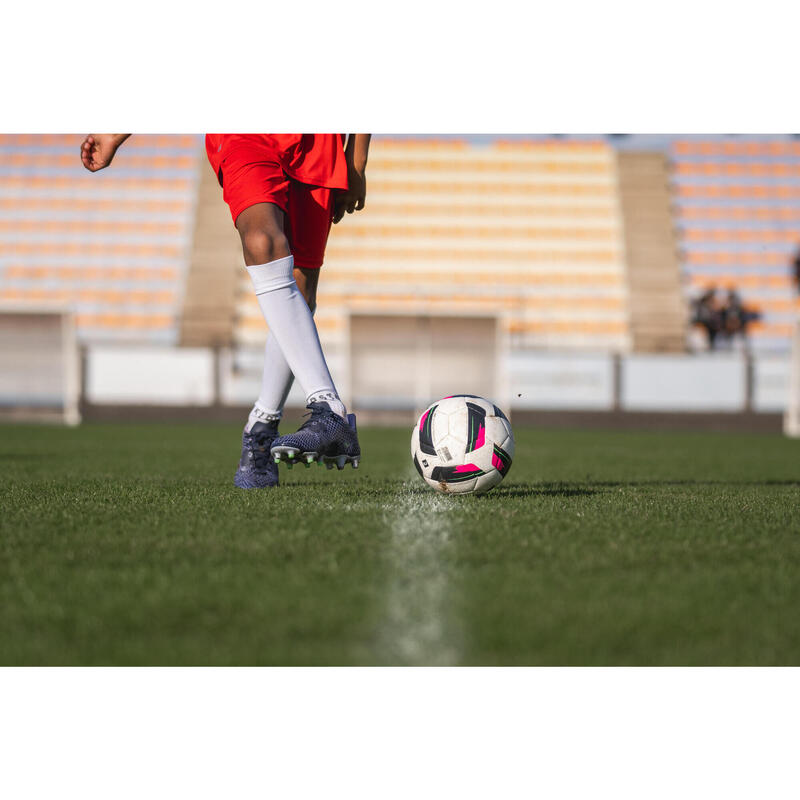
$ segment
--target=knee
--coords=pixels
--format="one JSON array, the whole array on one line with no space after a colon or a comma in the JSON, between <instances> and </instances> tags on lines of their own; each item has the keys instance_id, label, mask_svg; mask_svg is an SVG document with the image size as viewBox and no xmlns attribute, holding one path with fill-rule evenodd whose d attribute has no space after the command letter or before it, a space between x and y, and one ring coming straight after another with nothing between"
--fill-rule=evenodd
<instances>
[{"instance_id":1,"label":"knee","mask_svg":"<svg viewBox=\"0 0 800 800\"><path fill-rule=\"evenodd\" d=\"M267 263L290 255L289 245L285 235L281 232L272 232L259 229L253 229L241 232L241 236L245 263L249 266Z\"/></svg>"}]
</instances>

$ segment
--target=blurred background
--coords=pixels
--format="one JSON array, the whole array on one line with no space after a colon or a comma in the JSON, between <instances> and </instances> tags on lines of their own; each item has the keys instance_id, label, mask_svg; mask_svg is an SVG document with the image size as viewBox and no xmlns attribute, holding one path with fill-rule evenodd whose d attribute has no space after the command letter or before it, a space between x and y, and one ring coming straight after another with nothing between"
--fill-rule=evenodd
<instances>
[{"instance_id":1,"label":"blurred background","mask_svg":"<svg viewBox=\"0 0 800 800\"><path fill-rule=\"evenodd\" d=\"M365 422L405 422L439 396L465 392L488 396L520 420L545 425L668 426L779 431L800 435L797 332L800 235L800 139L791 136L569 135L531 136L378 136L372 138L366 208L332 229L320 286L317 323L333 375L345 400ZM243 420L258 392L266 329L243 265L239 242L199 135L135 135L120 149L111 168L92 175L79 162L80 135L0 135L0 418L53 420L206 418ZM300 408L304 399L295 388L288 404Z\"/></svg>"}]
</instances>

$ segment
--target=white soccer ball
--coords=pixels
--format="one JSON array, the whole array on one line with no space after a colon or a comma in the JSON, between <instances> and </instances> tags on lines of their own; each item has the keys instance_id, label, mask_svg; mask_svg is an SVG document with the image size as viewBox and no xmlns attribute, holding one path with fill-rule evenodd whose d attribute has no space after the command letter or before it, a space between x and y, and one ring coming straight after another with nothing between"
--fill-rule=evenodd
<instances>
[{"instance_id":1,"label":"white soccer ball","mask_svg":"<svg viewBox=\"0 0 800 800\"><path fill-rule=\"evenodd\" d=\"M439 492L462 494L487 492L502 481L511 466L514 453L514 438L509 420L497 406L483 398L471 395L458 395L445 398L429 406L417 421L411 435L411 453L415 467L426 482Z\"/></svg>"}]
</instances>

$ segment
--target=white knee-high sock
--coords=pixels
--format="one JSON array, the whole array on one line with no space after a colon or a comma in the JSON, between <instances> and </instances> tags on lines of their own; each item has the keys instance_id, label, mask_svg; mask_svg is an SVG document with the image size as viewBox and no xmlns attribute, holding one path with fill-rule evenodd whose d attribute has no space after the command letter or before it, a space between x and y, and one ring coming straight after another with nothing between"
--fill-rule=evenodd
<instances>
[{"instance_id":1,"label":"white knee-high sock","mask_svg":"<svg viewBox=\"0 0 800 800\"><path fill-rule=\"evenodd\" d=\"M246 430L250 431L256 422L278 422L282 416L283 408L294 381L294 376L286 361L271 330L265 343L264 360L260 393L249 416Z\"/></svg>"},{"instance_id":2,"label":"white knee-high sock","mask_svg":"<svg viewBox=\"0 0 800 800\"><path fill-rule=\"evenodd\" d=\"M256 422L276 422L280 420L284 406L294 380L294 376L283 355L271 329L266 340L264 352L264 361L260 393L250 413L246 428L249 432Z\"/></svg>"},{"instance_id":3,"label":"white knee-high sock","mask_svg":"<svg viewBox=\"0 0 800 800\"><path fill-rule=\"evenodd\" d=\"M306 396L307 403L323 400L329 403L332 410L345 417L346 410L339 397L326 363L312 314L294 279L293 272L293 257L289 256L268 263L246 267L253 283L261 311L290 372L297 378Z\"/></svg>"}]
</instances>

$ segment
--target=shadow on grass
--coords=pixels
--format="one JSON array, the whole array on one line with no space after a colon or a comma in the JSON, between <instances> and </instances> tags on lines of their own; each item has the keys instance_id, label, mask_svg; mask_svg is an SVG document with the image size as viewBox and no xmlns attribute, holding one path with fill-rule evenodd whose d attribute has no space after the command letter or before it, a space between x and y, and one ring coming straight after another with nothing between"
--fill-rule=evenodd
<instances>
[{"instance_id":1,"label":"shadow on grass","mask_svg":"<svg viewBox=\"0 0 800 800\"><path fill-rule=\"evenodd\" d=\"M726 480L722 479L717 480L668 479L658 480L610 481L596 481L590 480L573 484L563 484L570 485L595 486L609 488L685 486L739 486L744 487L748 486L761 487L771 486L782 487L795 487L800 488L800 479L790 480Z\"/></svg>"},{"instance_id":2,"label":"shadow on grass","mask_svg":"<svg viewBox=\"0 0 800 800\"><path fill-rule=\"evenodd\" d=\"M605 492L605 488L596 488L592 485L568 483L543 483L539 484L516 484L502 485L486 495L486 497L507 497L511 498L551 496L562 497L571 497L593 495Z\"/></svg>"},{"instance_id":3,"label":"shadow on grass","mask_svg":"<svg viewBox=\"0 0 800 800\"><path fill-rule=\"evenodd\" d=\"M646 488L734 486L741 487L795 487L800 489L800 480L772 480L754 481L732 480L686 480L679 480L586 481L576 482L558 482L527 484L522 483L502 485L482 497L532 498L545 496L560 497L575 497L602 494L614 489L637 488Z\"/></svg>"}]
</instances>

